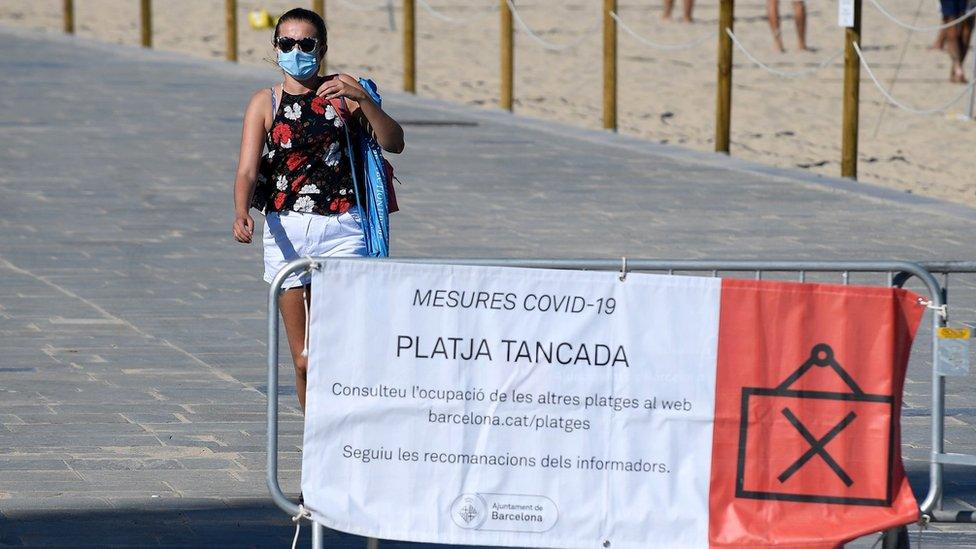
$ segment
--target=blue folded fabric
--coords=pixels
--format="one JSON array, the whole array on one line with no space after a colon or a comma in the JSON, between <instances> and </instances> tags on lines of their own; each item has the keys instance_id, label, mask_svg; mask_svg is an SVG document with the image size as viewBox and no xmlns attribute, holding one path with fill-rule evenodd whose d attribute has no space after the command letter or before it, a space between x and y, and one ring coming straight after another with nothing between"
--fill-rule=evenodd
<instances>
[{"instance_id":1,"label":"blue folded fabric","mask_svg":"<svg viewBox=\"0 0 976 549\"><path fill-rule=\"evenodd\" d=\"M360 128L349 132L348 125L344 125L347 129L347 141L349 148L349 156L353 166L352 170L357 203L360 212L368 257L389 257L389 201L388 190L390 183L386 170L381 147L371 135ZM360 77L359 82L379 107L383 103L373 81ZM360 160L363 178L360 178L356 160Z\"/></svg>"}]
</instances>

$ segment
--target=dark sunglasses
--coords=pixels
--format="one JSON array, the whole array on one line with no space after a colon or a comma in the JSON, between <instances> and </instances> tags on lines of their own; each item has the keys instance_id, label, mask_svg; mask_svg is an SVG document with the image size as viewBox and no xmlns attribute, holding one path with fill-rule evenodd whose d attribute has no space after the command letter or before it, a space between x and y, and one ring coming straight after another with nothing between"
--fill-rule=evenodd
<instances>
[{"instance_id":1,"label":"dark sunglasses","mask_svg":"<svg viewBox=\"0 0 976 549\"><path fill-rule=\"evenodd\" d=\"M313 37L308 37L297 40L293 38L284 36L279 36L276 42L280 51L285 52L291 51L297 44L300 50L306 53L311 53L315 51L318 45L318 39Z\"/></svg>"}]
</instances>

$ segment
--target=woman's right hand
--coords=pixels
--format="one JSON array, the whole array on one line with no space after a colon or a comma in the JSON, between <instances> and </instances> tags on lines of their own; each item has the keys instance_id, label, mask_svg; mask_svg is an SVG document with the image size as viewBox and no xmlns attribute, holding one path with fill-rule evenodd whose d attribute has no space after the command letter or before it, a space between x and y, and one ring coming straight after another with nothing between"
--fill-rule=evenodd
<instances>
[{"instance_id":1,"label":"woman's right hand","mask_svg":"<svg viewBox=\"0 0 976 549\"><path fill-rule=\"evenodd\" d=\"M233 227L234 236L237 241L243 243L251 243L254 227L254 221L248 212L236 216Z\"/></svg>"}]
</instances>

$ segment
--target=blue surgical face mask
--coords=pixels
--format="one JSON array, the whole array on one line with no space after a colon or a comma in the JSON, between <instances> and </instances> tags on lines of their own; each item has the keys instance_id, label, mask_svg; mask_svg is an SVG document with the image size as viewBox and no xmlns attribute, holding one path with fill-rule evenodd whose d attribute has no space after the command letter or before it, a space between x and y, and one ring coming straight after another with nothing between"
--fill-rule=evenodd
<instances>
[{"instance_id":1,"label":"blue surgical face mask","mask_svg":"<svg viewBox=\"0 0 976 549\"><path fill-rule=\"evenodd\" d=\"M303 52L297 45L287 52L283 52L279 51L277 57L279 66L290 75L299 80L304 80L316 74L318 67L318 56L314 53L309 53Z\"/></svg>"}]
</instances>

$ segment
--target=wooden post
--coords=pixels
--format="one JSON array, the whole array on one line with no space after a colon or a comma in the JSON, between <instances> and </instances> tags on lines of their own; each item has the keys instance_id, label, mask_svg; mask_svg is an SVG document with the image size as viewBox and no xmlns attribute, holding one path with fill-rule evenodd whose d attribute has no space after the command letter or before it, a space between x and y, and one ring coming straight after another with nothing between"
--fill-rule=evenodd
<instances>
[{"instance_id":1,"label":"wooden post","mask_svg":"<svg viewBox=\"0 0 976 549\"><path fill-rule=\"evenodd\" d=\"M500 38L501 70L500 107L509 111L513 111L514 81L514 54L513 31L513 18L512 13L506 0L500 0L501 34Z\"/></svg>"},{"instance_id":2,"label":"wooden post","mask_svg":"<svg viewBox=\"0 0 976 549\"><path fill-rule=\"evenodd\" d=\"M404 54L404 90L411 93L416 93L416 45L415 22L415 0L403 0L404 20L404 27L403 32L404 42L403 46Z\"/></svg>"},{"instance_id":3,"label":"wooden post","mask_svg":"<svg viewBox=\"0 0 976 549\"><path fill-rule=\"evenodd\" d=\"M152 25L151 0L141 0L140 5L141 27L141 43L143 47L150 48L152 47Z\"/></svg>"},{"instance_id":4,"label":"wooden post","mask_svg":"<svg viewBox=\"0 0 976 549\"><path fill-rule=\"evenodd\" d=\"M63 0L63 29L65 33L72 34L74 33L74 9L73 0Z\"/></svg>"},{"instance_id":5,"label":"wooden post","mask_svg":"<svg viewBox=\"0 0 976 549\"><path fill-rule=\"evenodd\" d=\"M857 173L858 137L859 125L859 96L860 62L853 45L855 41L860 47L861 35L861 0L854 0L854 26L845 29L843 107L842 130L841 176L856 179Z\"/></svg>"},{"instance_id":6,"label":"wooden post","mask_svg":"<svg viewBox=\"0 0 976 549\"><path fill-rule=\"evenodd\" d=\"M225 0L226 38L226 57L228 61L236 62L238 59L237 20L237 0Z\"/></svg>"},{"instance_id":7,"label":"wooden post","mask_svg":"<svg viewBox=\"0 0 976 549\"><path fill-rule=\"evenodd\" d=\"M732 31L733 27L734 7L734 0L720 0L718 48L718 64L716 121L715 138L715 151L729 154L730 148L731 106L732 80L732 41L726 30Z\"/></svg>"},{"instance_id":8,"label":"wooden post","mask_svg":"<svg viewBox=\"0 0 976 549\"><path fill-rule=\"evenodd\" d=\"M312 10L319 14L323 21L326 19L326 15L325 0L312 0ZM324 55L320 64L319 73L321 75L327 74L327 61ZM326 54L327 56L327 48L326 50Z\"/></svg>"},{"instance_id":9,"label":"wooden post","mask_svg":"<svg viewBox=\"0 0 976 549\"><path fill-rule=\"evenodd\" d=\"M617 131L617 35L616 22L610 15L616 13L617 0L604 0L603 27L603 125L605 129Z\"/></svg>"}]
</instances>

